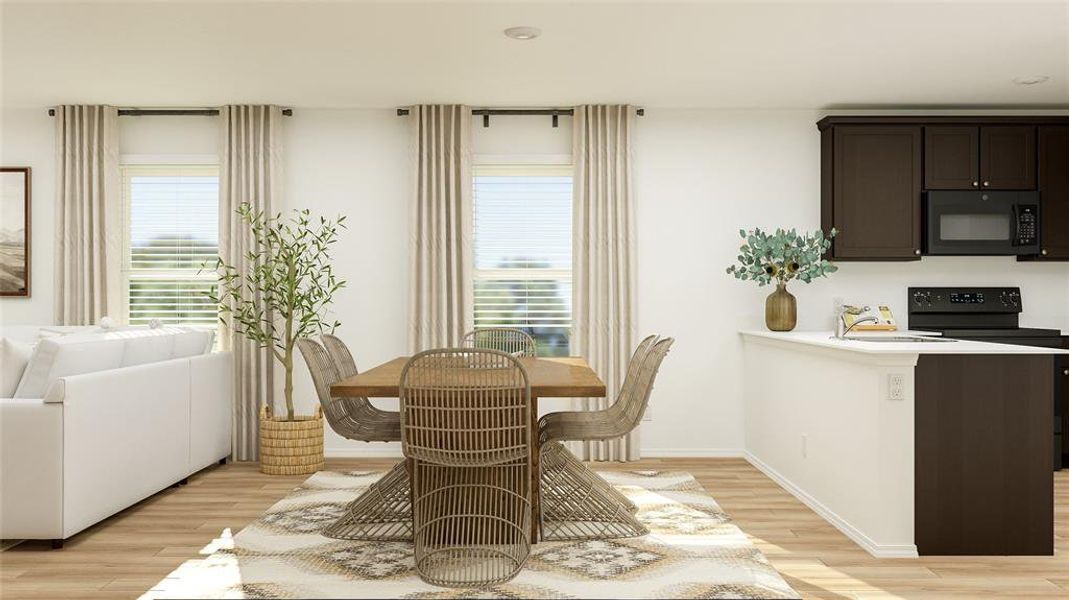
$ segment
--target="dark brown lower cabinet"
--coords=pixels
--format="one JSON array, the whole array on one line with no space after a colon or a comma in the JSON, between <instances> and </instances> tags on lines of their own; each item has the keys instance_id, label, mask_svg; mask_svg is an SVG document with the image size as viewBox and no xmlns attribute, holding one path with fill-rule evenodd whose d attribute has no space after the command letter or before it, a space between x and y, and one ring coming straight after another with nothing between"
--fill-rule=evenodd
<instances>
[{"instance_id":1,"label":"dark brown lower cabinet","mask_svg":"<svg viewBox=\"0 0 1069 600\"><path fill-rule=\"evenodd\" d=\"M1051 355L920 355L915 372L915 541L920 555L1053 555L1054 512L1052 460L1052 403L1056 358Z\"/></svg>"}]
</instances>

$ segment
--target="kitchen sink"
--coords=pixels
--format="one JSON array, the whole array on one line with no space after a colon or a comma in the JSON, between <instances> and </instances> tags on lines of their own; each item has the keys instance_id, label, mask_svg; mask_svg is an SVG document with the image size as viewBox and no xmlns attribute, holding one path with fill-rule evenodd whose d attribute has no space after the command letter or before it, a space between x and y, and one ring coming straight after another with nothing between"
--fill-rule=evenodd
<instances>
[{"instance_id":1,"label":"kitchen sink","mask_svg":"<svg viewBox=\"0 0 1069 600\"><path fill-rule=\"evenodd\" d=\"M874 342L881 343L934 343L955 342L958 340L938 337L918 336L883 336L849 337L841 338L848 341Z\"/></svg>"}]
</instances>

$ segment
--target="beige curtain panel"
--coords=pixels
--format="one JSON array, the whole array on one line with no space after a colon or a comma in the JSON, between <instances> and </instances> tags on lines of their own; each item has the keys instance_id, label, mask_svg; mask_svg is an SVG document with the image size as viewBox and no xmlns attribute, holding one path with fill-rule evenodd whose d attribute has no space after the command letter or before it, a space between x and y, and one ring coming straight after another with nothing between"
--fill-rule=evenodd
<instances>
[{"instance_id":1,"label":"beige curtain panel","mask_svg":"<svg viewBox=\"0 0 1069 600\"><path fill-rule=\"evenodd\" d=\"M122 246L122 225L118 151L117 108L109 106L70 105L55 107L56 147L56 178L55 295L54 320L59 325L95 325L104 316L119 317L121 312L119 283Z\"/></svg>"},{"instance_id":2,"label":"beige curtain panel","mask_svg":"<svg viewBox=\"0 0 1069 600\"><path fill-rule=\"evenodd\" d=\"M219 224L220 232L220 254L223 260L246 273L253 264L246 258L246 252L253 247L253 238L247 226L235 212L241 204L248 203L255 209L272 214L276 205L281 202L281 131L282 115L280 106L232 105L220 108L223 148L221 155ZM257 460L259 453L258 443L259 411L265 405L274 408L274 393L273 362L269 351L229 330L222 338L223 348L233 351L235 395L233 413L232 457L235 461Z\"/></svg>"},{"instance_id":3,"label":"beige curtain panel","mask_svg":"<svg viewBox=\"0 0 1069 600\"><path fill-rule=\"evenodd\" d=\"M410 349L414 352L440 347L458 347L462 336L472 326L471 240L472 187L470 157L470 107L458 105L422 105L411 108L416 160L415 188L410 235Z\"/></svg>"},{"instance_id":4,"label":"beige curtain panel","mask_svg":"<svg viewBox=\"0 0 1069 600\"><path fill-rule=\"evenodd\" d=\"M579 399L580 408L587 410L605 409L618 394L625 377L635 335L635 249L631 141L635 110L627 105L588 105L575 108L573 127L573 157L575 164L573 211L573 351L584 357L606 383L607 397ZM571 443L568 447L582 459L628 461L640 458L638 429L628 435L612 441Z\"/></svg>"}]
</instances>

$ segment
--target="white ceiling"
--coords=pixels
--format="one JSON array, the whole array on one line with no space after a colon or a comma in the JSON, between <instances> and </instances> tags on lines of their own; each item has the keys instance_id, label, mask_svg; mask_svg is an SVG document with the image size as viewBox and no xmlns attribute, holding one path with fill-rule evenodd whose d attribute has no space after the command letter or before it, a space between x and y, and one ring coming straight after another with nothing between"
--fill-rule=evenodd
<instances>
[{"instance_id":1,"label":"white ceiling","mask_svg":"<svg viewBox=\"0 0 1069 600\"><path fill-rule=\"evenodd\" d=\"M109 103L127 106L205 106L233 102L267 102L300 107L386 107L422 102L461 102L483 106L545 106L593 102L625 102L648 106L748 108L785 108L1029 106L1069 107L1069 1L840 2L629 2L256 2L247 0L229 3L194 1L148 2L3 2L2 7L2 100L7 106L45 106L60 103ZM544 29L541 38L524 42L504 38L503 28L529 24ZM1032 86L1014 85L1014 76L1049 75L1048 83Z\"/></svg>"}]
</instances>

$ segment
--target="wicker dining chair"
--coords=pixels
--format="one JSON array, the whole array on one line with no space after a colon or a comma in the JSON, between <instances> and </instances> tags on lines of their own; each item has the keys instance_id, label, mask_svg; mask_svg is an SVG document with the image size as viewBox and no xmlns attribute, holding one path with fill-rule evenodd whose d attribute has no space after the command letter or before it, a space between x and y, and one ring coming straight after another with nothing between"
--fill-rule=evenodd
<instances>
[{"instance_id":1,"label":"wicker dining chair","mask_svg":"<svg viewBox=\"0 0 1069 600\"><path fill-rule=\"evenodd\" d=\"M606 491L606 482L586 468L559 443L563 441L593 441L614 439L629 433L639 425L648 403L659 367L674 342L674 338L665 338L652 344L645 353L641 352L644 342L632 357L627 377L616 402L607 409L596 411L548 413L539 421L539 439L544 450L540 458L541 476L542 540L598 539L643 536L649 531L632 514L631 505L620 502L614 493ZM589 498L581 502L576 498Z\"/></svg>"},{"instance_id":2,"label":"wicker dining chair","mask_svg":"<svg viewBox=\"0 0 1069 600\"><path fill-rule=\"evenodd\" d=\"M429 350L412 357L402 372L400 386L402 449L410 464L416 570L425 582L444 587L484 587L508 581L518 573L530 555L531 483L530 387L526 371L512 355L492 350L458 348Z\"/></svg>"},{"instance_id":3,"label":"wicker dining chair","mask_svg":"<svg viewBox=\"0 0 1069 600\"><path fill-rule=\"evenodd\" d=\"M550 455L548 460L551 465L563 462L557 469L541 470L541 487L545 490L555 490L554 486L560 489L559 494L564 497L574 485L565 480L560 480L560 468L567 472L569 479L576 478L585 481L585 485L598 487L607 494L614 497L632 513L637 512L637 505L602 478L584 466L580 460L564 448L563 443L559 441L549 441L541 446L541 453ZM623 397L629 394L638 379L639 371L647 354L659 336L655 334L647 337L640 342L633 353L618 397ZM590 414L585 412L575 414Z\"/></svg>"},{"instance_id":4,"label":"wicker dining chair","mask_svg":"<svg viewBox=\"0 0 1069 600\"><path fill-rule=\"evenodd\" d=\"M501 351L515 356L532 357L537 357L537 344L533 337L524 331L516 328L492 327L476 329L468 332L462 340L462 346L468 348L488 349Z\"/></svg>"},{"instance_id":5,"label":"wicker dining chair","mask_svg":"<svg viewBox=\"0 0 1069 600\"><path fill-rule=\"evenodd\" d=\"M332 335L328 340L325 335L326 349L315 340L304 338L297 340L297 346L309 368L323 411L331 428L340 435L349 439L368 442L377 441L400 441L400 413L378 410L365 398L333 397L330 391L331 385L342 378L337 358L341 359L341 368L356 372L355 363L343 342ZM409 475L402 460L347 506L343 515L321 533L326 536L337 539L379 541L393 541L410 540L412 536ZM334 353L328 351L333 345Z\"/></svg>"}]
</instances>

